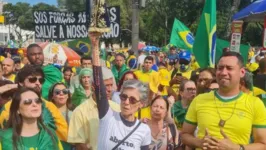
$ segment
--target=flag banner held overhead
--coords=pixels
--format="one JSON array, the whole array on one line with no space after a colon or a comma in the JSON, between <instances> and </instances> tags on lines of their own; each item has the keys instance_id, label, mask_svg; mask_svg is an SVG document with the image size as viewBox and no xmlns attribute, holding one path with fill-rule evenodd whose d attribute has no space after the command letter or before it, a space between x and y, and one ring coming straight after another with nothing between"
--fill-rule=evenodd
<instances>
[{"instance_id":1,"label":"flag banner held overhead","mask_svg":"<svg viewBox=\"0 0 266 150\"><path fill-rule=\"evenodd\" d=\"M120 36L120 30L121 32L120 27L120 6L113 6L111 7L107 7L107 12L106 12L108 16L109 17L105 17L105 21L107 22L110 21L110 25L109 27L111 28L111 32L107 32L102 35L102 38L106 39L115 38L119 38Z\"/></svg>"},{"instance_id":2,"label":"flag banner held overhead","mask_svg":"<svg viewBox=\"0 0 266 150\"><path fill-rule=\"evenodd\" d=\"M177 19L175 19L173 26L170 40L170 44L172 44L177 47L183 49L189 50L192 51L193 46L194 42L194 38L188 27L187 27L181 22Z\"/></svg>"},{"instance_id":3,"label":"flag banner held overhead","mask_svg":"<svg viewBox=\"0 0 266 150\"><path fill-rule=\"evenodd\" d=\"M214 67L215 63L215 59L216 41L216 0L206 0L204 8L201 16L199 25L196 34L195 41L193 47L193 52L197 61L199 64L201 68L210 67Z\"/></svg>"},{"instance_id":4,"label":"flag banner held overhead","mask_svg":"<svg viewBox=\"0 0 266 150\"><path fill-rule=\"evenodd\" d=\"M88 37L88 24L86 12L61 12L41 11L35 11L33 14L34 18L35 28L35 35L37 39L52 39L56 40L61 39L71 39L84 38Z\"/></svg>"}]
</instances>

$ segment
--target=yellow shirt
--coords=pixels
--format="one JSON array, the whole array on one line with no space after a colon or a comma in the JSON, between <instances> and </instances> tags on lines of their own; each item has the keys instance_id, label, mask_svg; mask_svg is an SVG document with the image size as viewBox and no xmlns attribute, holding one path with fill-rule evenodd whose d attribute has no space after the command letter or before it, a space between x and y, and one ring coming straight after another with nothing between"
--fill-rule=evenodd
<instances>
[{"instance_id":1,"label":"yellow shirt","mask_svg":"<svg viewBox=\"0 0 266 150\"><path fill-rule=\"evenodd\" d=\"M5 79L11 80L9 81L15 82L16 75L14 74L11 75L7 78Z\"/></svg>"},{"instance_id":2,"label":"yellow shirt","mask_svg":"<svg viewBox=\"0 0 266 150\"><path fill-rule=\"evenodd\" d=\"M146 119L151 119L151 111L150 106L146 107L145 107L140 110L141 111L140 114L141 115L139 119L148 118ZM138 112L136 112L135 115L136 118L138 118Z\"/></svg>"},{"instance_id":3,"label":"yellow shirt","mask_svg":"<svg viewBox=\"0 0 266 150\"><path fill-rule=\"evenodd\" d=\"M134 74L139 78L137 79L144 83L155 82L157 82L158 78L158 73L152 70L148 72L145 72L145 73L141 70L137 70L139 71L135 71Z\"/></svg>"},{"instance_id":4,"label":"yellow shirt","mask_svg":"<svg viewBox=\"0 0 266 150\"><path fill-rule=\"evenodd\" d=\"M253 72L257 70L259 66L259 64L258 64L254 62L255 63L250 63L246 64L246 68L251 72Z\"/></svg>"},{"instance_id":5,"label":"yellow shirt","mask_svg":"<svg viewBox=\"0 0 266 150\"><path fill-rule=\"evenodd\" d=\"M262 94L266 94L266 92L263 90L257 87L253 87L253 94L254 96L258 96Z\"/></svg>"},{"instance_id":6,"label":"yellow shirt","mask_svg":"<svg viewBox=\"0 0 266 150\"><path fill-rule=\"evenodd\" d=\"M89 99L77 107L74 111L70 120L68 134L68 140L66 140L70 143L85 143L90 150L90 148L93 150L97 150L98 131L99 125L99 119L97 107L96 103L91 99ZM120 105L110 100L107 102L109 102L110 108L111 108L115 111L120 112Z\"/></svg>"},{"instance_id":7,"label":"yellow shirt","mask_svg":"<svg viewBox=\"0 0 266 150\"><path fill-rule=\"evenodd\" d=\"M196 97L191 103L187 113L185 122L199 126L198 127L198 133L197 135L200 139L204 137L206 128L208 129L210 136L220 139L224 139L220 132L219 121L220 123L220 118L227 121L222 129L232 142L236 144L241 144L245 145L249 143L250 136L252 131L251 127L256 128L266 128L266 113L265 108L263 102L258 98L244 93L240 93L236 98L225 100L220 97L216 92L209 92L211 93L202 94ZM220 113L221 117L219 116L218 112ZM233 114L231 118L229 117Z\"/></svg>"}]
</instances>

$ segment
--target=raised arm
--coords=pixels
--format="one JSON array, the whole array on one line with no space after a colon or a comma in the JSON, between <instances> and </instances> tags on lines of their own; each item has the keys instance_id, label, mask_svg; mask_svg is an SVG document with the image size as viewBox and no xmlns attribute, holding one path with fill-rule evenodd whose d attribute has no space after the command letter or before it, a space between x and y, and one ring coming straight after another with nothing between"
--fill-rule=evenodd
<instances>
[{"instance_id":1,"label":"raised arm","mask_svg":"<svg viewBox=\"0 0 266 150\"><path fill-rule=\"evenodd\" d=\"M100 33L92 32L91 34L90 32L90 37L92 45L92 55L93 61L92 59L93 67L93 75L95 92L97 107L98 107L99 117L101 119L107 114L109 107L109 105L106 92L106 88L103 81L103 78L101 66L100 59L99 54L100 56L99 45L99 41Z\"/></svg>"}]
</instances>

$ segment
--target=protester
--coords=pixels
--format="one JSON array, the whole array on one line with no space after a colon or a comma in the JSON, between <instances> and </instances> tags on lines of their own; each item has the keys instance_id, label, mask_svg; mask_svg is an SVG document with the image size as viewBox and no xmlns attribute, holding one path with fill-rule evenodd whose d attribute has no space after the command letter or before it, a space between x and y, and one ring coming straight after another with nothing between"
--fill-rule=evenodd
<instances>
[{"instance_id":1,"label":"protester","mask_svg":"<svg viewBox=\"0 0 266 150\"><path fill-rule=\"evenodd\" d=\"M99 125L99 119L97 107L95 101L96 100L91 97L77 107L74 111L71 118L69 126L68 141L70 143L76 144L75 145L77 150L89 150L87 149L97 150L98 133ZM115 111L120 112L120 105L119 105L111 100L111 92L114 91L114 87L112 85L116 82L112 79L114 78L112 73L109 69L102 67L103 77L105 87L107 87L106 90L107 98L111 109Z\"/></svg>"},{"instance_id":2,"label":"protester","mask_svg":"<svg viewBox=\"0 0 266 150\"><path fill-rule=\"evenodd\" d=\"M14 73L13 75L14 69L15 71L15 66L14 61L10 58L5 58L2 62L2 66L3 76L4 78L13 82L15 81L15 77L16 77Z\"/></svg>"},{"instance_id":3,"label":"protester","mask_svg":"<svg viewBox=\"0 0 266 150\"><path fill-rule=\"evenodd\" d=\"M31 89L26 88L22 87L14 94L10 109L10 114L6 130L1 131L0 138L0 149L2 146L2 150L21 149L43 149L64 150L58 138L51 128L50 130L43 122L41 115L43 110L42 109L42 100L39 93Z\"/></svg>"},{"instance_id":4,"label":"protester","mask_svg":"<svg viewBox=\"0 0 266 150\"><path fill-rule=\"evenodd\" d=\"M60 111L64 117L67 123L69 123L70 119L72 114L73 106L71 102L71 98L70 93L65 84L61 82L55 84L50 88L48 96L49 100L55 104L55 105Z\"/></svg>"},{"instance_id":5,"label":"protester","mask_svg":"<svg viewBox=\"0 0 266 150\"><path fill-rule=\"evenodd\" d=\"M212 80L216 80L215 77L215 69L213 68L206 68L201 70L200 69L198 78L197 83L197 94L205 93L206 92L206 88L208 88L210 83Z\"/></svg>"},{"instance_id":6,"label":"protester","mask_svg":"<svg viewBox=\"0 0 266 150\"><path fill-rule=\"evenodd\" d=\"M139 50L138 52L139 54L137 62L138 66L138 70L141 70L143 66L145 58L146 58L145 52L143 50Z\"/></svg>"},{"instance_id":7,"label":"protester","mask_svg":"<svg viewBox=\"0 0 266 150\"><path fill-rule=\"evenodd\" d=\"M98 56L99 51L96 51L99 41L94 33L90 33L91 37L92 44L95 49L92 51L92 55L95 59L93 61L93 77L95 81L95 89L96 101L98 109L100 122L98 142L98 149L123 149L132 150L136 149L147 150L151 142L151 133L149 127L145 124L142 123L134 117L135 112L142 107L143 103L147 100L147 88L140 81L136 80L129 80L123 83L120 97L121 101L120 108L121 106L121 113L115 112L110 108L108 103L104 85L102 77L103 76ZM128 136L126 135L131 134Z\"/></svg>"},{"instance_id":8,"label":"protester","mask_svg":"<svg viewBox=\"0 0 266 150\"><path fill-rule=\"evenodd\" d=\"M189 106L192 101L196 95L196 86L194 82L190 80L183 80L180 85L179 94L181 99L174 103L173 107L171 108L171 112L175 122L176 126L179 131L181 131L183 123L184 123L186 114Z\"/></svg>"},{"instance_id":9,"label":"protester","mask_svg":"<svg viewBox=\"0 0 266 150\"><path fill-rule=\"evenodd\" d=\"M52 103L43 99L42 100L42 117L45 125L46 125L55 131L60 140L65 141L66 141L67 137L67 131L68 127L66 122L63 116L55 105ZM44 74L42 69L40 66L32 65L25 65L20 71L17 75L16 78L16 84L18 84L19 88L25 87L33 89L40 93L41 93L42 87L43 82L44 84ZM1 128L4 128L8 119L10 108L12 101L10 101L5 104L0 112L0 124Z\"/></svg>"},{"instance_id":10,"label":"protester","mask_svg":"<svg viewBox=\"0 0 266 150\"><path fill-rule=\"evenodd\" d=\"M73 74L72 68L70 67L64 67L63 72L63 82L68 86L66 87L70 87L70 81Z\"/></svg>"},{"instance_id":11,"label":"protester","mask_svg":"<svg viewBox=\"0 0 266 150\"><path fill-rule=\"evenodd\" d=\"M75 88L79 88L80 86L80 81L79 74L80 70L78 71L76 76L72 76L71 80L70 81L70 85L69 90L70 88L70 93L73 94L75 89ZM86 68L90 68L91 70L92 66L92 58L88 56L83 56L80 61L81 63L81 69Z\"/></svg>"},{"instance_id":12,"label":"protester","mask_svg":"<svg viewBox=\"0 0 266 150\"><path fill-rule=\"evenodd\" d=\"M174 124L170 124L163 120L166 118L169 108L169 102L162 97L161 96L157 96L151 103L151 120L148 120L147 123L149 126L151 130L152 137L152 141L150 145L149 144L149 149L152 150L156 149L157 150L176 150L179 146L179 134Z\"/></svg>"},{"instance_id":13,"label":"protester","mask_svg":"<svg viewBox=\"0 0 266 150\"><path fill-rule=\"evenodd\" d=\"M48 99L48 93L49 89L54 83L61 82L62 80L62 73L57 68L52 65L49 65L43 66L44 64L44 56L42 48L37 44L30 44L27 48L27 57L31 65L37 65L41 66L43 71L45 75L45 81L42 86L42 97L46 99Z\"/></svg>"},{"instance_id":14,"label":"protester","mask_svg":"<svg viewBox=\"0 0 266 150\"><path fill-rule=\"evenodd\" d=\"M129 71L129 69L125 63L125 56L123 54L119 53L117 55L116 53L115 60L115 65L112 66L112 70L111 68L113 74L115 78L116 84L119 84L119 82L124 74L125 73L128 71Z\"/></svg>"},{"instance_id":15,"label":"protester","mask_svg":"<svg viewBox=\"0 0 266 150\"><path fill-rule=\"evenodd\" d=\"M194 148L207 149L219 149L217 150L226 149L241 149L239 150L249 149L264 150L266 146L266 112L262 101L258 98L241 92L239 87L240 85L240 78L244 77L245 73L243 57L238 52L224 52L218 62L217 67L216 76L219 87L218 91L213 91L197 96L191 103L187 113L182 132L182 140L184 144ZM249 144L251 134L254 138L254 143ZM198 127L197 137L194 137L194 133L197 127Z\"/></svg>"},{"instance_id":16,"label":"protester","mask_svg":"<svg viewBox=\"0 0 266 150\"><path fill-rule=\"evenodd\" d=\"M127 66L131 69L129 70L133 70L137 69L137 59L135 55L133 50L129 50L128 53L129 55L127 61Z\"/></svg>"},{"instance_id":17,"label":"protester","mask_svg":"<svg viewBox=\"0 0 266 150\"><path fill-rule=\"evenodd\" d=\"M74 92L72 96L72 102L75 107L79 106L82 103L91 96L93 91L92 90L91 84L92 78L91 80L92 74L92 69L88 68L84 68L80 71L79 76L80 82L79 86L75 87Z\"/></svg>"}]
</instances>

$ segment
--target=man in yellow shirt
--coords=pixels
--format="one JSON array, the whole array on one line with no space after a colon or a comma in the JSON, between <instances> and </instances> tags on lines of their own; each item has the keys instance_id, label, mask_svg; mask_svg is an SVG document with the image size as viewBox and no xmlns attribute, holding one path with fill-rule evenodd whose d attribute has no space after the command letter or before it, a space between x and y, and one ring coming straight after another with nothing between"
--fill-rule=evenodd
<instances>
[{"instance_id":1,"label":"man in yellow shirt","mask_svg":"<svg viewBox=\"0 0 266 150\"><path fill-rule=\"evenodd\" d=\"M156 82L158 79L158 73L155 71L151 69L154 62L154 60L152 56L148 56L144 59L144 63L143 68L142 70L135 71L134 73L138 78L138 79L144 83Z\"/></svg>"},{"instance_id":2,"label":"man in yellow shirt","mask_svg":"<svg viewBox=\"0 0 266 150\"><path fill-rule=\"evenodd\" d=\"M217 65L216 77L219 85L219 89L208 93L197 96L192 102L189 108L183 125L182 138L184 144L199 149L234 150L265 150L266 146L266 111L262 101L258 98L241 92L239 87L240 85L240 78L244 77L245 73L244 65L242 56L236 52L224 52ZM252 133L254 138L255 143L249 144L250 136ZM194 133L197 127L198 128L197 137L194 137Z\"/></svg>"}]
</instances>

